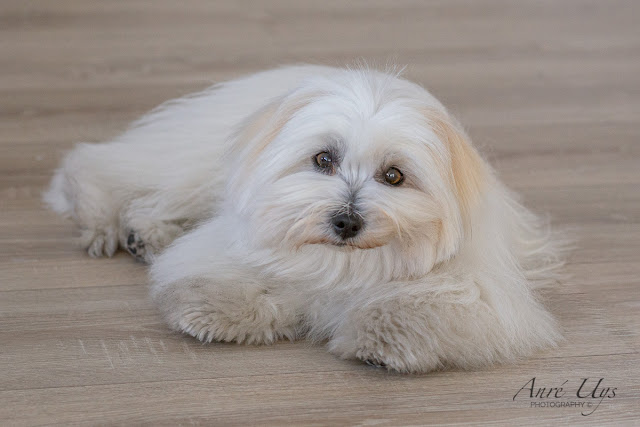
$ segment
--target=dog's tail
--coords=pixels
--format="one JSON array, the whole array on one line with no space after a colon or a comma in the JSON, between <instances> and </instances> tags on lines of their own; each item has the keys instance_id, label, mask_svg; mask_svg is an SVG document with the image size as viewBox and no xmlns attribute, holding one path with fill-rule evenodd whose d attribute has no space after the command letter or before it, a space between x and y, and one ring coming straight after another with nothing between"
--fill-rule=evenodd
<instances>
[{"instance_id":1,"label":"dog's tail","mask_svg":"<svg viewBox=\"0 0 640 427\"><path fill-rule=\"evenodd\" d=\"M107 163L104 156L100 157L100 153L96 151L97 145L84 143L78 143L64 156L58 169L56 169L48 188L43 194L43 200L49 208L66 218L74 218L76 212L79 192L87 193L91 191L96 191L92 177L98 173L103 163Z\"/></svg>"},{"instance_id":2,"label":"dog's tail","mask_svg":"<svg viewBox=\"0 0 640 427\"><path fill-rule=\"evenodd\" d=\"M71 216L72 207L72 203L70 199L69 190L68 179L65 175L65 170L64 165L56 170L48 188L43 194L43 200L48 207L59 214L66 217Z\"/></svg>"}]
</instances>

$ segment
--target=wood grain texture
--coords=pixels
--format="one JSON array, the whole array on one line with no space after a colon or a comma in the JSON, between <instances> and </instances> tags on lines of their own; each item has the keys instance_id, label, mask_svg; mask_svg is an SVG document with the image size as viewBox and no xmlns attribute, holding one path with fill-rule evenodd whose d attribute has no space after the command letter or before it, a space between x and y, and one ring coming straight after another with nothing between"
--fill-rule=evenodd
<instances>
[{"instance_id":1,"label":"wood grain texture","mask_svg":"<svg viewBox=\"0 0 640 427\"><path fill-rule=\"evenodd\" d=\"M567 424L638 425L640 421L640 60L639 1L554 0L326 1L295 0L218 2L198 1L3 0L0 4L0 425L146 424L157 425L218 424L398 425L402 424L535 425ZM73 226L41 207L40 194L63 153L78 141L102 141L120 132L131 120L162 101L194 91L218 81L280 64L305 61L335 65L352 64L358 57L382 66L388 63L410 64L404 74L429 88L460 117L478 146L509 185L520 192L533 210L550 214L556 226L566 229L577 241L566 268L571 277L544 295L565 329L566 341L558 348L513 365L476 372L443 372L420 376L396 375L332 357L319 345L285 342L266 347L219 344L205 345L168 331L148 299L145 268L124 255L93 261L72 244ZM577 408L531 408L529 398L512 400L518 389L535 376L540 386L577 388L582 378L604 378L603 385L618 388L614 399L605 399L592 415L582 416Z\"/></svg>"}]
</instances>

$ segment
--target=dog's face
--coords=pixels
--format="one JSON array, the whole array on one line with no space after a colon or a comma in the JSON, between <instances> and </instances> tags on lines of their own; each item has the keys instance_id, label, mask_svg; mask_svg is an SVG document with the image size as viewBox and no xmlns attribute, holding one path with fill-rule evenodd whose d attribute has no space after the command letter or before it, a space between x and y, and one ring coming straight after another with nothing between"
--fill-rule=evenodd
<instances>
[{"instance_id":1,"label":"dog's face","mask_svg":"<svg viewBox=\"0 0 640 427\"><path fill-rule=\"evenodd\" d=\"M425 91L417 86L389 75L346 72L341 78L316 80L264 108L247 122L237 137L236 158L229 194L240 214L250 219L249 232L265 245L295 249L307 245L323 245L341 251L367 250L383 247L399 252L430 258L432 263L447 259L457 250L464 235L469 212L482 185L483 163L464 136Z\"/></svg>"}]
</instances>

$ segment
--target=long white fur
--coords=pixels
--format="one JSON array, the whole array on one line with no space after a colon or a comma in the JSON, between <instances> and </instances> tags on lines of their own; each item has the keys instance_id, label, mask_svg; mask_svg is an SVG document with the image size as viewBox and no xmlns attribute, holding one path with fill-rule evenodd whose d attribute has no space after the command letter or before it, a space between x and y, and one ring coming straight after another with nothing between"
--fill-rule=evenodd
<instances>
[{"instance_id":1,"label":"long white fur","mask_svg":"<svg viewBox=\"0 0 640 427\"><path fill-rule=\"evenodd\" d=\"M561 249L541 220L522 206L477 154L465 134L441 104L424 89L393 74L365 68L347 69L302 65L271 70L215 86L200 93L164 104L144 117L109 144L78 144L55 174L45 199L53 209L74 219L82 230L83 242L91 256L112 255L133 233L144 246L143 258L151 264L152 295L170 326L201 339L267 344L283 337L328 340L328 350L344 358L357 358L401 372L424 372L448 367L475 368L512 360L555 345L561 338L557 324L537 298L534 287L554 281ZM363 231L344 247L328 225L332 214L355 206L366 222ZM321 174L313 165L313 155L329 149L339 155L336 175ZM396 188L380 182L379 173L391 165L403 171L405 182Z\"/></svg>"}]
</instances>

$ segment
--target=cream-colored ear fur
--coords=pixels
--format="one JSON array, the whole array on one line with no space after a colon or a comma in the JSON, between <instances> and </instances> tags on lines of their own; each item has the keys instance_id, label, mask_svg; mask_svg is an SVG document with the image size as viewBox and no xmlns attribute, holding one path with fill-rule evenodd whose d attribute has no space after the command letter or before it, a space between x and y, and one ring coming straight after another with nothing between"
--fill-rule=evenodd
<instances>
[{"instance_id":1,"label":"cream-colored ear fur","mask_svg":"<svg viewBox=\"0 0 640 427\"><path fill-rule=\"evenodd\" d=\"M237 128L231 139L231 144L227 154L228 160L235 164L232 170L241 172L234 174L230 187L235 192L239 192L240 188L248 184L247 180L263 152L280 133L295 113L309 104L317 94L305 93L301 94L293 92L276 98L245 119Z\"/></svg>"},{"instance_id":2,"label":"cream-colored ear fur","mask_svg":"<svg viewBox=\"0 0 640 427\"><path fill-rule=\"evenodd\" d=\"M255 113L250 116L241 125L234 139L234 145L236 149L243 151L246 156L242 158L250 164L253 164L259 157L259 156L280 132L295 113L313 101L315 95L306 93L302 94L293 93L285 96L279 97L266 105Z\"/></svg>"},{"instance_id":3,"label":"cream-colored ear fur","mask_svg":"<svg viewBox=\"0 0 640 427\"><path fill-rule=\"evenodd\" d=\"M460 247L463 240L471 235L471 218L473 211L477 206L487 186L490 173L489 168L473 146L470 140L456 120L443 112L435 109L425 109L424 113L430 126L436 135L445 146L448 151L449 162L443 162L442 167L443 176L447 176L454 191L455 199L452 205L446 207L446 216L441 226L440 240L438 244L438 260L443 261L454 255Z\"/></svg>"}]
</instances>

